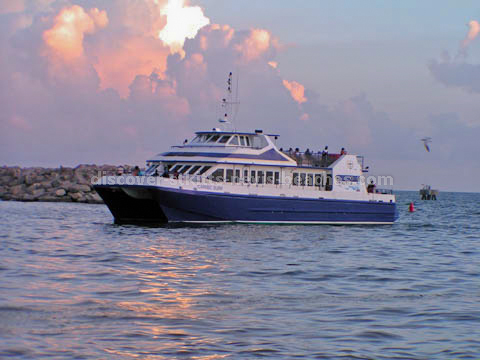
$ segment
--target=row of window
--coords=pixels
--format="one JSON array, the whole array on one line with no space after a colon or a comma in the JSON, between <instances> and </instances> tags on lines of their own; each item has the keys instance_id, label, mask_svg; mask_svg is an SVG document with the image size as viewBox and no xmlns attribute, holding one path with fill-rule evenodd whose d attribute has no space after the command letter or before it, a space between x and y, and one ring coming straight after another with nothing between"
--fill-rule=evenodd
<instances>
[{"instance_id":1,"label":"row of window","mask_svg":"<svg viewBox=\"0 0 480 360\"><path fill-rule=\"evenodd\" d=\"M276 171L250 170L243 170L243 175L241 169L225 169L221 168L216 170L207 177L212 181L218 182L237 183L242 182L256 184L271 184L280 185L280 172ZM299 186L311 186L331 188L332 175L327 175L326 180L322 174L304 173L293 172L292 185ZM205 165L189 165L177 164L172 167L167 167L164 175L170 175L179 176L177 175L201 176L210 170L213 166ZM153 172L149 170L159 165L153 165L147 172L147 174ZM324 180L327 182L324 184Z\"/></svg>"},{"instance_id":2,"label":"row of window","mask_svg":"<svg viewBox=\"0 0 480 360\"><path fill-rule=\"evenodd\" d=\"M271 184L280 185L280 173L276 171L248 170L243 170L243 179L241 176L241 170L237 169L236 170L230 169L216 169L207 179L218 182L237 183L242 182L256 184ZM292 184L296 186L311 186L322 187L324 184L324 178L322 174L300 173L293 173ZM327 176L326 186L330 188L330 183L331 176Z\"/></svg>"},{"instance_id":3,"label":"row of window","mask_svg":"<svg viewBox=\"0 0 480 360\"><path fill-rule=\"evenodd\" d=\"M293 173L292 184L298 186L314 186L321 187L323 184L323 177L321 174L301 173Z\"/></svg>"},{"instance_id":4,"label":"row of window","mask_svg":"<svg viewBox=\"0 0 480 360\"><path fill-rule=\"evenodd\" d=\"M280 173L272 171L250 170L252 171L246 170L243 171L243 177L240 169L217 169L207 178L216 182L238 183L240 182L256 184L280 184Z\"/></svg>"},{"instance_id":5,"label":"row of window","mask_svg":"<svg viewBox=\"0 0 480 360\"><path fill-rule=\"evenodd\" d=\"M251 142L249 136L239 135L233 135L211 134L203 134L196 137L192 142L194 144L206 143L213 144L217 143L218 144L225 144L237 146L244 146L251 147Z\"/></svg>"}]
</instances>

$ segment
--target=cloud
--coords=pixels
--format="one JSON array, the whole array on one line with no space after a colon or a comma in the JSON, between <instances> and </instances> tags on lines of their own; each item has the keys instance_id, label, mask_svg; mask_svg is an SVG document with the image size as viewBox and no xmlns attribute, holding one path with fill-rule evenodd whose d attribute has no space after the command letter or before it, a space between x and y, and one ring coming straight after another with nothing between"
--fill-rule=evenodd
<instances>
[{"instance_id":1,"label":"cloud","mask_svg":"<svg viewBox=\"0 0 480 360\"><path fill-rule=\"evenodd\" d=\"M428 66L429 70L436 80L449 87L459 87L466 91L473 93L480 93L480 64L471 64L464 62L440 61L432 60Z\"/></svg>"},{"instance_id":2,"label":"cloud","mask_svg":"<svg viewBox=\"0 0 480 360\"><path fill-rule=\"evenodd\" d=\"M462 42L457 56L453 59L447 51L442 52L441 61L435 60L431 60L428 65L430 72L437 81L449 87L457 87L471 93L476 93L480 92L480 64L472 64L467 62L468 56L466 50L472 41L477 37L480 32L480 22L473 20L469 22L469 30L465 38Z\"/></svg>"},{"instance_id":3,"label":"cloud","mask_svg":"<svg viewBox=\"0 0 480 360\"><path fill-rule=\"evenodd\" d=\"M58 57L67 62L75 61L84 55L84 49L83 42L85 34L92 34L97 30L108 25L108 18L106 12L94 8L87 12L82 7L75 5L63 9L55 18L53 27L47 30L42 34L49 53L54 57Z\"/></svg>"},{"instance_id":4,"label":"cloud","mask_svg":"<svg viewBox=\"0 0 480 360\"><path fill-rule=\"evenodd\" d=\"M468 23L469 28L469 32L467 34L465 38L462 42L461 47L465 48L477 37L480 32L480 24L477 20L473 20Z\"/></svg>"},{"instance_id":5,"label":"cloud","mask_svg":"<svg viewBox=\"0 0 480 360\"><path fill-rule=\"evenodd\" d=\"M8 0L0 0L0 14L4 14L13 13L23 12L25 9L25 1L23 0L14 0L16 1Z\"/></svg>"},{"instance_id":6,"label":"cloud","mask_svg":"<svg viewBox=\"0 0 480 360\"><path fill-rule=\"evenodd\" d=\"M304 86L299 83L295 81L290 81L283 79L283 84L285 87L290 93L293 99L300 104L301 104L307 101L307 99L305 96L305 90Z\"/></svg>"},{"instance_id":7,"label":"cloud","mask_svg":"<svg viewBox=\"0 0 480 360\"><path fill-rule=\"evenodd\" d=\"M206 17L205 17L201 8L197 6L185 6L185 0L168 0L168 2L161 10L161 14L167 17L166 24L157 36L170 48L173 54L177 52L184 56L183 49L184 43L186 39L193 39L201 28L209 24L210 20Z\"/></svg>"}]
</instances>

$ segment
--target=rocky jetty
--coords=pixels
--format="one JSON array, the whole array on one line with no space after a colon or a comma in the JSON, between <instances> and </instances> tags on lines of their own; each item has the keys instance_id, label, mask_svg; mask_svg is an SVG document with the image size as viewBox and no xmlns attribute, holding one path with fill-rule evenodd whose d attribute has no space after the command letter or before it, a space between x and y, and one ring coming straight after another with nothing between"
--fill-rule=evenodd
<instances>
[{"instance_id":1,"label":"rocky jetty","mask_svg":"<svg viewBox=\"0 0 480 360\"><path fill-rule=\"evenodd\" d=\"M10 167L0 167L0 199L5 200L28 201L63 202L96 203L101 204L104 202L93 188L91 182L92 177L96 177L106 175L115 175L118 170L117 166L109 165L80 165L74 168L65 167L55 168L48 168L34 167L30 168ZM130 166L121 166L128 173L131 168Z\"/></svg>"}]
</instances>

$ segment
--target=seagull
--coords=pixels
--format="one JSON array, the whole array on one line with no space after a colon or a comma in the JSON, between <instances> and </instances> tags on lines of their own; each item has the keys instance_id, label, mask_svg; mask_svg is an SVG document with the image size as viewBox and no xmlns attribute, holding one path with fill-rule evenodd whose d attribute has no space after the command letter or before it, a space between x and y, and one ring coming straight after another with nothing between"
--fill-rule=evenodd
<instances>
[{"instance_id":1,"label":"seagull","mask_svg":"<svg viewBox=\"0 0 480 360\"><path fill-rule=\"evenodd\" d=\"M430 152L429 142L430 144L432 140L431 137L426 137L420 140L424 143L424 146L427 152Z\"/></svg>"}]
</instances>

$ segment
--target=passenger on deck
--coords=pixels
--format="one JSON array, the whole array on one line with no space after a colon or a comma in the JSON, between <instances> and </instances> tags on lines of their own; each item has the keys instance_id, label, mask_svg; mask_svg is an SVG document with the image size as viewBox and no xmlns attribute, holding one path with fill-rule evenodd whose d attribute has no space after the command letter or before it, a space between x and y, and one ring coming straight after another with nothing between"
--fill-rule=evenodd
<instances>
[{"instance_id":1,"label":"passenger on deck","mask_svg":"<svg viewBox=\"0 0 480 360\"><path fill-rule=\"evenodd\" d=\"M325 146L324 150L322 152L322 165L323 167L327 166L328 160L328 146Z\"/></svg>"},{"instance_id":2,"label":"passenger on deck","mask_svg":"<svg viewBox=\"0 0 480 360\"><path fill-rule=\"evenodd\" d=\"M308 147L305 152L305 158L307 162L309 165L313 165L313 162L312 153Z\"/></svg>"},{"instance_id":3,"label":"passenger on deck","mask_svg":"<svg viewBox=\"0 0 480 360\"><path fill-rule=\"evenodd\" d=\"M347 154L347 150L346 152L345 148L342 147L340 154L341 155L346 155Z\"/></svg>"},{"instance_id":4,"label":"passenger on deck","mask_svg":"<svg viewBox=\"0 0 480 360\"><path fill-rule=\"evenodd\" d=\"M138 166L135 166L132 172L133 177L134 176L138 176L140 172L140 170Z\"/></svg>"},{"instance_id":5,"label":"passenger on deck","mask_svg":"<svg viewBox=\"0 0 480 360\"><path fill-rule=\"evenodd\" d=\"M300 153L299 148L296 148L295 151L294 155L295 159L297 162L297 164L301 166L302 164L302 157Z\"/></svg>"}]
</instances>

